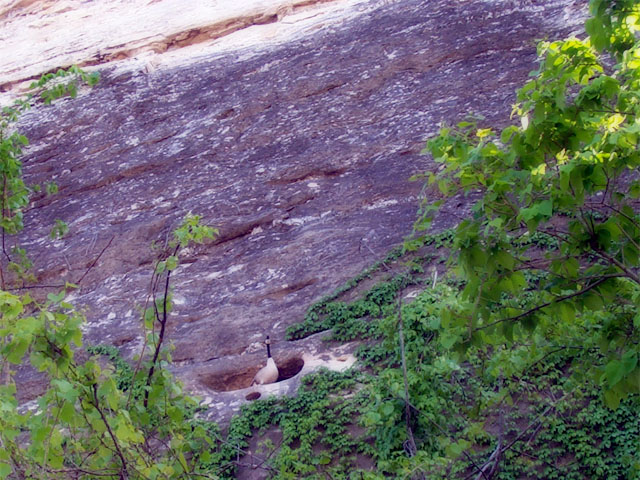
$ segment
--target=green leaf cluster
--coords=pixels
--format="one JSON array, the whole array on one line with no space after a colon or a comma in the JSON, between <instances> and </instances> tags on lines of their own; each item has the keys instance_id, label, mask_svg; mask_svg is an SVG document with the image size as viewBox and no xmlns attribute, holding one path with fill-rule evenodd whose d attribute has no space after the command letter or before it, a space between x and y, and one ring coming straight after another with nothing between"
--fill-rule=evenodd
<instances>
[{"instance_id":1,"label":"green leaf cluster","mask_svg":"<svg viewBox=\"0 0 640 480\"><path fill-rule=\"evenodd\" d=\"M268 430L279 439L276 446L272 441L262 441L261 454L270 460L260 464L272 477L286 479L308 478L312 479L335 478L359 478L353 468L353 462L356 455L368 447L349 431L361 410L362 396L358 394L344 397L346 392L352 392L361 376L355 371L340 373L325 370L304 378L296 397L271 398L256 401L243 407L241 413L232 419L226 439L219 448L212 452L209 460L210 470L217 473L222 479L235 478L237 464L233 461L246 453L250 438L255 434L264 436ZM248 456L247 460L257 461Z\"/></svg>"},{"instance_id":2,"label":"green leaf cluster","mask_svg":"<svg viewBox=\"0 0 640 480\"><path fill-rule=\"evenodd\" d=\"M415 227L418 236L426 229L446 198L461 192L479 192L470 218L460 222L454 233L451 262L464 285L462 296L468 307L450 315L451 333L444 333L451 345L463 351L472 346L530 343L532 348L559 340L581 346L597 346L606 359L605 367L584 367L585 372L601 384L605 401L613 408L627 395L640 393L640 367L638 363L640 330L635 311L640 297L640 216L635 212L640 186L634 174L640 166L639 142L640 124L640 74L639 7L635 1L591 0L592 17L587 23L588 38L539 43L539 67L518 93L513 115L519 122L498 132L473 120L442 128L438 136L428 141L426 149L441 166L440 172L427 175L429 184L437 186L444 199L424 202ZM553 249L545 249L529 239L542 236L553 240ZM539 276L534 289L527 282L528 271ZM614 66L608 61L607 52L616 58Z\"/></svg>"},{"instance_id":3,"label":"green leaf cluster","mask_svg":"<svg viewBox=\"0 0 640 480\"><path fill-rule=\"evenodd\" d=\"M77 350L82 347L82 323L84 319L67 300L67 290L48 294L46 302L39 302L27 295L19 296L0 290L0 370L2 377L0 388L0 440L0 478L64 479L69 478L95 478L160 479L208 477L205 460L216 442L217 428L196 419L199 404L197 400L183 393L181 385L165 367L171 356L162 347L162 335L154 334L155 322L146 323L146 329L155 346L152 356L142 353L134 369L124 361L114 347L89 347L89 359L77 359ZM22 409L17 402L12 367L26 362L48 377L49 388L37 400L37 409ZM213 236L213 230L201 225L197 217L187 216L181 228L182 236L177 248ZM167 287L158 303L162 308L155 318L164 328L170 306L168 274L178 265L178 250L164 262Z\"/></svg>"}]
</instances>

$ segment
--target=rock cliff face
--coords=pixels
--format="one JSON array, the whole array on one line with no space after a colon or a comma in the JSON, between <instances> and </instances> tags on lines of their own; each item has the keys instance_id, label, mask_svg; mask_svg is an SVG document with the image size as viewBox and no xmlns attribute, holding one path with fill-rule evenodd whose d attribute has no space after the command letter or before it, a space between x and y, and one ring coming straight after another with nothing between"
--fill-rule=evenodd
<instances>
[{"instance_id":1,"label":"rock cliff face","mask_svg":"<svg viewBox=\"0 0 640 480\"><path fill-rule=\"evenodd\" d=\"M82 279L74 303L87 309L87 341L114 344L130 355L142 346L137 305L143 304L152 269L151 241L163 241L188 211L202 215L204 222L221 229L218 240L187 253L174 277L175 305L168 338L175 344L175 371L188 387L222 409L232 398L218 391L242 387L264 360L260 342L266 333L272 335L275 358L295 371L304 355L310 365L326 349L317 338L290 344L283 339L286 326L301 320L306 307L378 259L410 232L422 185L407 181L412 174L432 168L430 159L420 154L425 138L436 131L441 120L458 121L469 111L481 112L493 123L506 123L515 91L535 65L535 39L560 37L580 31L586 8L581 0L339 1L310 10L312 2L286 2L263 27L284 29L270 37L252 32L254 42L212 35L193 47L181 48L179 38L194 39L207 29L189 22L168 32L145 32L150 42L127 36L117 48L104 42L105 57L83 49L72 61L99 66L103 79L91 93L32 111L21 119L21 130L32 140L23 164L30 183L58 182L60 193L51 197L38 196L25 214L26 229L20 241L33 258L41 285ZM40 49L38 61L14 66L3 82L8 88L63 61L54 50ZM71 232L61 241L44 240L54 218L68 222ZM21 376L22 399L29 400L38 390L38 378L25 371ZM151 57L145 49L159 38L174 38L171 48L162 47ZM454 204L439 225L452 224L464 210ZM0 24L18 22L18 10L0 12ZM348 364L348 348L332 354L333 362ZM143 57L115 63L121 52L135 52ZM28 9L31 2L12 2Z\"/></svg>"},{"instance_id":2,"label":"rock cliff face","mask_svg":"<svg viewBox=\"0 0 640 480\"><path fill-rule=\"evenodd\" d=\"M203 55L207 57L222 52L239 53L239 49L248 47L252 50L300 36L301 31L317 30L327 24L357 13L351 7L363 0L216 0L208 2L193 0L103 0L99 2L88 2L84 0L8 0L0 4L0 42L4 48L0 62L0 101L3 91L19 89L45 72L67 65L100 66L115 62L127 69L138 67L148 72L172 64L182 64Z\"/></svg>"}]
</instances>

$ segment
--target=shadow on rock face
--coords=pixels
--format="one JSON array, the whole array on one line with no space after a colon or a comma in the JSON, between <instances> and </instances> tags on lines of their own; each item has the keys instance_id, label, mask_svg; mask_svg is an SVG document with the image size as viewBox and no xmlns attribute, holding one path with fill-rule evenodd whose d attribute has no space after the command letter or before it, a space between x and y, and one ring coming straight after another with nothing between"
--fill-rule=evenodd
<instances>
[{"instance_id":1,"label":"shadow on rock face","mask_svg":"<svg viewBox=\"0 0 640 480\"><path fill-rule=\"evenodd\" d=\"M201 383L205 386L216 392L225 392L243 389L249 387L256 373L262 365L248 367L238 371L228 371L224 373L208 376L202 376ZM297 375L304 368L304 360L300 357L293 357L277 363L279 373L278 382L284 381ZM259 398L259 392L256 398ZM250 400L256 399L252 397Z\"/></svg>"},{"instance_id":2,"label":"shadow on rock face","mask_svg":"<svg viewBox=\"0 0 640 480\"><path fill-rule=\"evenodd\" d=\"M278 372L279 370L278 382L291 378L298 374L303 368L305 363L303 359L299 357L294 357L287 360L282 363L283 364L278 364Z\"/></svg>"}]
</instances>

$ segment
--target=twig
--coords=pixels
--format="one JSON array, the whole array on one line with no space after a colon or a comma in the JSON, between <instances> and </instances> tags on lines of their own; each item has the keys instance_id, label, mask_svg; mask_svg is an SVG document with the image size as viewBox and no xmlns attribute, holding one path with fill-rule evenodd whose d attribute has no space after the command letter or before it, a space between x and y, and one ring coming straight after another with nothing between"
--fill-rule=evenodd
<instances>
[{"instance_id":1,"label":"twig","mask_svg":"<svg viewBox=\"0 0 640 480\"><path fill-rule=\"evenodd\" d=\"M2 211L2 217L5 217L7 192L7 175L5 172L3 175L3 184L2 205L1 207ZM2 250L8 261L11 262L11 259L9 255L6 250L5 240L6 232L5 228L2 228ZM4 290L4 285L3 288Z\"/></svg>"},{"instance_id":2,"label":"twig","mask_svg":"<svg viewBox=\"0 0 640 480\"><path fill-rule=\"evenodd\" d=\"M631 279L636 283L640 285L640 277L636 273L632 271L625 265L615 258L609 255L601 249L594 249L594 253L598 256L617 266L621 270Z\"/></svg>"},{"instance_id":3,"label":"twig","mask_svg":"<svg viewBox=\"0 0 640 480\"><path fill-rule=\"evenodd\" d=\"M160 324L160 331L149 371L147 376L145 393L144 404L145 409L148 405L149 391L156 364L158 359L164 338L166 328L168 312L167 311L169 290L171 270L167 270L163 296L163 309L161 319L157 307L157 302L153 301L156 314L156 318ZM179 244L174 250L173 255L177 255L179 248Z\"/></svg>"},{"instance_id":4,"label":"twig","mask_svg":"<svg viewBox=\"0 0 640 480\"><path fill-rule=\"evenodd\" d=\"M503 452L509 450L516 442L520 440L529 429L540 421L541 417L545 417L549 412L555 408L555 405L550 405L547 409L537 416L518 436L503 449ZM571 391L562 396L556 403L563 400L572 393Z\"/></svg>"},{"instance_id":5,"label":"twig","mask_svg":"<svg viewBox=\"0 0 640 480\"><path fill-rule=\"evenodd\" d=\"M503 441L499 440L497 445L487 461L485 463L476 477L475 480L479 480L482 478L491 479L495 471L501 455L502 449L502 442ZM484 471L493 463L492 467L488 474Z\"/></svg>"},{"instance_id":6,"label":"twig","mask_svg":"<svg viewBox=\"0 0 640 480\"><path fill-rule=\"evenodd\" d=\"M541 418L546 417L549 412L555 408L555 405L551 405L541 413L521 431L519 435L507 445L500 449L500 455L507 451L511 449L531 428L540 422ZM482 472L487 469L486 468L491 462L494 455L497 451L497 447L489 459L485 462L481 468L474 463L474 466ZM560 398L556 403L557 403L563 400L573 392L568 392ZM464 479L469 480L473 474L471 474Z\"/></svg>"},{"instance_id":7,"label":"twig","mask_svg":"<svg viewBox=\"0 0 640 480\"><path fill-rule=\"evenodd\" d=\"M48 460L50 444L51 444L51 439L55 430L55 426L58 422L59 416L62 410L60 407L59 399L56 392L55 397L58 409L54 421L54 425L51 429L48 435L46 440L44 453L43 458L43 463L42 468L47 469L46 465ZM49 427L49 420L52 418L49 416L47 416L45 427Z\"/></svg>"},{"instance_id":8,"label":"twig","mask_svg":"<svg viewBox=\"0 0 640 480\"><path fill-rule=\"evenodd\" d=\"M618 222L616 222L616 224L625 236L633 245L636 249L640 251L640 246L624 229L622 225Z\"/></svg>"},{"instance_id":9,"label":"twig","mask_svg":"<svg viewBox=\"0 0 640 480\"><path fill-rule=\"evenodd\" d=\"M604 204L603 206L612 210L625 218L630 222L637 228L640 228L640 224L637 223L635 219L629 216L619 209L615 207L608 204Z\"/></svg>"},{"instance_id":10,"label":"twig","mask_svg":"<svg viewBox=\"0 0 640 480\"><path fill-rule=\"evenodd\" d=\"M272 449L259 464L252 464L252 469L261 468L263 464L267 462L271 457L281 446L284 439L285 438L281 438L279 443L277 447ZM270 466L267 467L271 468Z\"/></svg>"},{"instance_id":11,"label":"twig","mask_svg":"<svg viewBox=\"0 0 640 480\"><path fill-rule=\"evenodd\" d=\"M134 381L141 367L147 345L148 339L145 333L141 351L137 360L136 365L133 371L132 377ZM143 309L142 308L143 323L144 325L145 317L145 313L147 310L149 301L152 296L155 287L154 283L155 277L155 268L151 278L149 288ZM134 388L130 388L126 404L128 409L131 399Z\"/></svg>"},{"instance_id":12,"label":"twig","mask_svg":"<svg viewBox=\"0 0 640 480\"><path fill-rule=\"evenodd\" d=\"M83 275L81 276L79 280L75 282L75 283L79 285L86 276L95 265L107 249L111 244L115 237L115 235L111 237L111 238L107 244L96 258L87 269Z\"/></svg>"},{"instance_id":13,"label":"twig","mask_svg":"<svg viewBox=\"0 0 640 480\"><path fill-rule=\"evenodd\" d=\"M572 348L579 349L584 349L587 347L577 346L556 346L558 347L552 350L551 350L546 353L541 357L526 367L523 371L523 372L531 369L536 365L544 360L544 359L553 354L563 350Z\"/></svg>"},{"instance_id":14,"label":"twig","mask_svg":"<svg viewBox=\"0 0 640 480\"><path fill-rule=\"evenodd\" d=\"M613 274L604 276L592 284L582 289L567 295L559 297L553 300L537 306L528 310L525 312L516 316L500 319L485 325L480 326L475 328L474 331L477 331L491 327L502 322L515 322L537 311L545 308L555 303L558 303L583 294L605 282L611 278L623 277L625 275L617 274Z\"/></svg>"},{"instance_id":15,"label":"twig","mask_svg":"<svg viewBox=\"0 0 640 480\"><path fill-rule=\"evenodd\" d=\"M399 339L400 343L402 367L404 383L405 405L405 417L409 451L408 452L409 457L413 457L417 452L417 448L411 427L411 410L409 396L409 392L407 371L405 349L403 331L402 304L402 293L400 290L398 298L399 333Z\"/></svg>"},{"instance_id":16,"label":"twig","mask_svg":"<svg viewBox=\"0 0 640 480\"><path fill-rule=\"evenodd\" d=\"M98 237L98 236L97 232L92 238L92 239L87 245L87 247L85 251L85 255L88 255L89 253L93 248L94 247Z\"/></svg>"},{"instance_id":17,"label":"twig","mask_svg":"<svg viewBox=\"0 0 640 480\"><path fill-rule=\"evenodd\" d=\"M492 465L487 477L490 479L497 473L502 453L502 449L504 432L504 416L500 408L499 423L499 430L497 446L496 447L485 464L482 468L481 473L477 475L475 480L480 480L482 474L484 478L484 470L490 465ZM502 371L500 371L500 391L503 387L503 380Z\"/></svg>"},{"instance_id":18,"label":"twig","mask_svg":"<svg viewBox=\"0 0 640 480\"><path fill-rule=\"evenodd\" d=\"M74 466L73 468L61 469L57 469L45 468L44 470L49 473L67 473L76 474L80 473L92 476L100 476L109 477L113 478L118 473L114 471L110 471L106 469L104 473L97 471L89 470Z\"/></svg>"},{"instance_id":19,"label":"twig","mask_svg":"<svg viewBox=\"0 0 640 480\"><path fill-rule=\"evenodd\" d=\"M71 272L72 268L69 261L67 257L63 252L62 254L61 254L64 259L67 266L69 272Z\"/></svg>"},{"instance_id":20,"label":"twig","mask_svg":"<svg viewBox=\"0 0 640 480\"><path fill-rule=\"evenodd\" d=\"M425 418L433 425L446 437L451 440L451 437L448 432L443 429L438 423L427 415ZM474 467L478 471L484 476L485 480L488 480L484 474L481 468L467 452L463 451L462 453L467 459ZM414 409L418 413L422 413L418 408L411 404L411 408ZM466 477L469 478L471 477Z\"/></svg>"},{"instance_id":21,"label":"twig","mask_svg":"<svg viewBox=\"0 0 640 480\"><path fill-rule=\"evenodd\" d=\"M97 384L93 383L92 388L94 402L94 406L100 415L105 426L114 444L116 452L120 459L122 467L120 473L121 480L127 480L129 476L127 468L127 462L122 451L121 451L118 440L113 432L109 423L101 408L99 406L99 400L97 394Z\"/></svg>"},{"instance_id":22,"label":"twig","mask_svg":"<svg viewBox=\"0 0 640 480\"><path fill-rule=\"evenodd\" d=\"M6 289L6 291L15 291L26 290L44 288L62 288L66 286L63 284L49 284L51 285L44 284L40 284L38 285L32 285L28 286L24 285L19 287L15 287Z\"/></svg>"}]
</instances>

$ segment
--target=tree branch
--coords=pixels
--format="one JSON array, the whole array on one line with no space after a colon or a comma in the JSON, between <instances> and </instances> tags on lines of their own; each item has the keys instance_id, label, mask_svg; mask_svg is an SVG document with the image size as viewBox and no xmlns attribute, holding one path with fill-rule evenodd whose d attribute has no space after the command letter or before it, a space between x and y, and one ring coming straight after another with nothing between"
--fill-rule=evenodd
<instances>
[{"instance_id":1,"label":"tree branch","mask_svg":"<svg viewBox=\"0 0 640 480\"><path fill-rule=\"evenodd\" d=\"M621 270L625 273L627 277L631 279L640 286L640 278L636 273L632 271L625 265L621 262L600 249L594 249L594 253L598 256L617 266Z\"/></svg>"},{"instance_id":2,"label":"tree branch","mask_svg":"<svg viewBox=\"0 0 640 480\"><path fill-rule=\"evenodd\" d=\"M155 300L155 295L154 298L154 306L156 314L156 318L160 324L160 331L149 371L147 376L145 393L144 404L145 409L148 405L149 389L151 385L152 378L155 370L156 363L158 359L164 338L166 328L168 312L167 311L169 290L171 270L167 270L163 296L163 304L162 319L160 317ZM179 248L179 244L174 250L173 255L177 255Z\"/></svg>"},{"instance_id":3,"label":"tree branch","mask_svg":"<svg viewBox=\"0 0 640 480\"><path fill-rule=\"evenodd\" d=\"M411 409L410 405L408 381L403 330L402 305L402 290L400 290L398 297L399 336L399 338L401 353L402 369L404 382L405 406L405 419L409 450L409 457L413 457L417 452L417 448L411 427Z\"/></svg>"},{"instance_id":4,"label":"tree branch","mask_svg":"<svg viewBox=\"0 0 640 480\"><path fill-rule=\"evenodd\" d=\"M537 306L526 311L516 316L500 319L485 325L474 328L474 332L488 328L503 322L516 322L530 315L555 303L559 303L572 298L583 294L598 286L611 278L623 277L626 275L616 274L609 275L606 275L595 281L593 284L589 285L582 289L567 295L559 297L553 300Z\"/></svg>"},{"instance_id":5,"label":"tree branch","mask_svg":"<svg viewBox=\"0 0 640 480\"><path fill-rule=\"evenodd\" d=\"M97 384L93 383L91 386L93 394L94 407L100 415L102 420L105 425L114 445L117 454L120 459L121 463L120 478L122 480L127 480L129 477L127 466L127 462L121 449L118 441L115 435L112 430L110 425L107 419L99 405L99 400L97 394Z\"/></svg>"},{"instance_id":6,"label":"tree branch","mask_svg":"<svg viewBox=\"0 0 640 480\"><path fill-rule=\"evenodd\" d=\"M477 471L481 473L485 479L485 480L489 480L484 473L482 469L473 459L466 451L462 451L463 454L467 459L474 467ZM446 437L451 441L451 437L448 432L444 430L441 426L427 415L423 416L442 433ZM417 413L421 414L422 412L416 407L412 404L410 404L411 408L415 410Z\"/></svg>"},{"instance_id":7,"label":"tree branch","mask_svg":"<svg viewBox=\"0 0 640 480\"><path fill-rule=\"evenodd\" d=\"M100 253L91 264L80 278L79 280L75 282L75 283L79 285L86 276L95 265L107 249L108 249L115 237L115 235L111 237L111 238L107 244L102 250Z\"/></svg>"}]
</instances>

